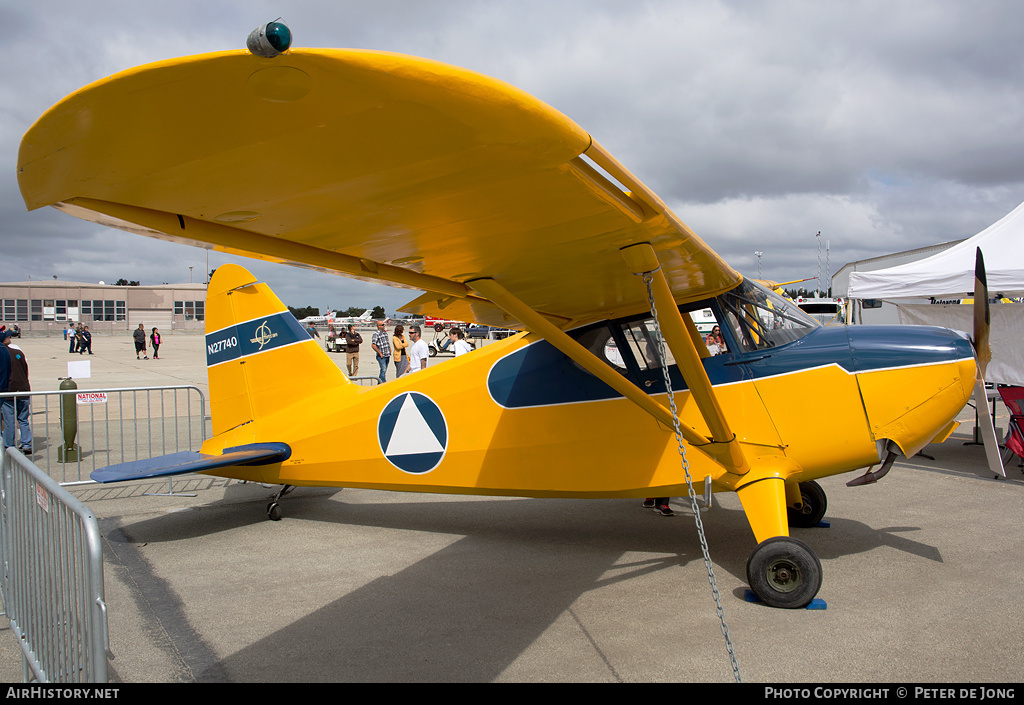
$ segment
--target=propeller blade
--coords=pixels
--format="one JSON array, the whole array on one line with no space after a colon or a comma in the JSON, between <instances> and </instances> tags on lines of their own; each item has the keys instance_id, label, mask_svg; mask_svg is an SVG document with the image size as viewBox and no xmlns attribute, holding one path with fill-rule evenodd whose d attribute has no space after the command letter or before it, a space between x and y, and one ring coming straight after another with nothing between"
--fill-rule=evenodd
<instances>
[{"instance_id":1,"label":"propeller blade","mask_svg":"<svg viewBox=\"0 0 1024 705\"><path fill-rule=\"evenodd\" d=\"M991 350L989 342L990 320L989 299L983 254L979 246L976 256L974 301L973 315L974 319L974 339L978 362L978 375L980 379L984 379L987 366L991 359Z\"/></svg>"},{"instance_id":2,"label":"propeller blade","mask_svg":"<svg viewBox=\"0 0 1024 705\"><path fill-rule=\"evenodd\" d=\"M977 376L973 395L978 416L978 423L981 428L987 461L990 469L997 476L1007 477L999 451L993 421L987 412L987 396L985 386L985 374L987 366L992 357L989 339L991 318L990 314L987 281L982 251L979 246L976 255L974 305L973 313L974 319L974 341L978 362Z\"/></svg>"}]
</instances>

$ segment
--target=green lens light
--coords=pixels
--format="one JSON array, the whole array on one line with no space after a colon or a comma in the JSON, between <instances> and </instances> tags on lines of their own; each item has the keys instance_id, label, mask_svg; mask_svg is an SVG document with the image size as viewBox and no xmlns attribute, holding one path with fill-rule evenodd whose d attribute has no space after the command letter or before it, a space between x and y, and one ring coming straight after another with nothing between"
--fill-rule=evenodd
<instances>
[{"instance_id":1,"label":"green lens light","mask_svg":"<svg viewBox=\"0 0 1024 705\"><path fill-rule=\"evenodd\" d=\"M266 28L266 39L277 51L282 52L287 51L290 46L292 39L291 32L287 25L279 22L270 22Z\"/></svg>"}]
</instances>

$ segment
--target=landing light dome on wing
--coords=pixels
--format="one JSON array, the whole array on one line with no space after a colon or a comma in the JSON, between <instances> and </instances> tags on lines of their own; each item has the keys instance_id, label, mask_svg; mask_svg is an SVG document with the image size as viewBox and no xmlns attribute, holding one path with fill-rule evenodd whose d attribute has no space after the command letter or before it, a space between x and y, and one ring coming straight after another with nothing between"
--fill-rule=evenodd
<instances>
[{"instance_id":1,"label":"landing light dome on wing","mask_svg":"<svg viewBox=\"0 0 1024 705\"><path fill-rule=\"evenodd\" d=\"M248 50L255 55L267 58L271 58L288 50L292 41L292 35L289 27L280 18L254 29L248 37L246 42Z\"/></svg>"}]
</instances>

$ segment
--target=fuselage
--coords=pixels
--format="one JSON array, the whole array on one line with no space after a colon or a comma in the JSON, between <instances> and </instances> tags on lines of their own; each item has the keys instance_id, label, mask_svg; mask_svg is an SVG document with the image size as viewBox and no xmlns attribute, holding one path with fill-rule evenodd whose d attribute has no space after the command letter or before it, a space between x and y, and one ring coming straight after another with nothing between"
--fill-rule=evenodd
<instances>
[{"instance_id":1,"label":"fuselage","mask_svg":"<svg viewBox=\"0 0 1024 705\"><path fill-rule=\"evenodd\" d=\"M684 495L687 491L675 434L546 342L526 333L375 387L333 385L306 379L301 364L284 363L293 376L292 393L278 398L276 408L233 431L209 440L204 453L248 442L283 441L292 448L291 459L280 465L232 469L232 476L271 483L363 487L416 491L546 497L632 497ZM885 440L911 455L941 432L967 401L974 375L974 352L965 336L938 327L816 327L792 342L744 352L733 337L730 352L703 359L704 367L752 470L742 476L725 471L702 446L684 444L688 470L699 486L709 476L716 491L735 489L767 477L799 482L877 464ZM635 322L621 320L595 324L575 330L572 335L650 395L664 403L666 395L660 367L651 365L650 353L625 336ZM702 434L709 431L677 370L669 367L681 421ZM259 355L299 355L297 345ZM324 354L312 343L301 354Z\"/></svg>"}]
</instances>

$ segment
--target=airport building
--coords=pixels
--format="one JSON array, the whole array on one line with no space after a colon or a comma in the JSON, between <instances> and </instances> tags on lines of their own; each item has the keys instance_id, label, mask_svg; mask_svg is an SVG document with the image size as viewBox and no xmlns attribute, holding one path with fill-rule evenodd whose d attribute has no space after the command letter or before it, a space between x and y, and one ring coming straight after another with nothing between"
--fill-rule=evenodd
<instances>
[{"instance_id":1,"label":"airport building","mask_svg":"<svg viewBox=\"0 0 1024 705\"><path fill-rule=\"evenodd\" d=\"M203 332L205 324L206 283L168 284L149 286L121 286L52 280L54 281L0 282L0 321L8 327L17 324L24 334L62 333L64 327L70 322L86 324L93 333L125 333L135 329L141 322L147 331L154 327L164 331Z\"/></svg>"}]
</instances>

